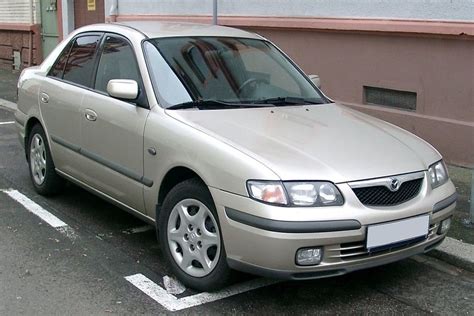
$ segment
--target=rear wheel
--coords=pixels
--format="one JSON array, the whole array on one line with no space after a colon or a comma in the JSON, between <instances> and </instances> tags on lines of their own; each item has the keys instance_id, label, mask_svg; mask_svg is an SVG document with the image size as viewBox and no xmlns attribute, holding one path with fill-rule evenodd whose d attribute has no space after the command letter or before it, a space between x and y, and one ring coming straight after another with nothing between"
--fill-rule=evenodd
<instances>
[{"instance_id":1,"label":"rear wheel","mask_svg":"<svg viewBox=\"0 0 474 316\"><path fill-rule=\"evenodd\" d=\"M206 291L215 290L225 285L230 277L230 269L227 265L226 256L216 210L211 196L206 186L197 179L189 179L175 186L165 198L159 217L159 238L165 257L171 266L176 276L186 285L195 289Z\"/></svg>"},{"instance_id":2,"label":"rear wheel","mask_svg":"<svg viewBox=\"0 0 474 316\"><path fill-rule=\"evenodd\" d=\"M30 175L34 188L39 194L46 195L52 195L58 193L63 186L64 180L56 173L54 164L51 155L48 142L43 128L37 123L30 131L27 150Z\"/></svg>"}]
</instances>

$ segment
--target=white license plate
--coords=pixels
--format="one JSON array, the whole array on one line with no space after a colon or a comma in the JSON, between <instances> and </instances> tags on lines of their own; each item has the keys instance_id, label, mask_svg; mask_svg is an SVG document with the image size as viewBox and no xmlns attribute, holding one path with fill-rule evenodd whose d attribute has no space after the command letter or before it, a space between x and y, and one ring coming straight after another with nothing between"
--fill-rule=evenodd
<instances>
[{"instance_id":1,"label":"white license plate","mask_svg":"<svg viewBox=\"0 0 474 316\"><path fill-rule=\"evenodd\" d=\"M429 215L425 215L387 223L372 225L368 226L367 237L367 249L372 249L413 239L427 235L429 226Z\"/></svg>"}]
</instances>

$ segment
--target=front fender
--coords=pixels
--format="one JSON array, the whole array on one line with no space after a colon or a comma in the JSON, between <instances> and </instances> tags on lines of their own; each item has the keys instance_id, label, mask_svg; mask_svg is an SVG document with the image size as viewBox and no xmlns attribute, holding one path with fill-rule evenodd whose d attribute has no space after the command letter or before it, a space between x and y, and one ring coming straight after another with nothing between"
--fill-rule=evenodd
<instances>
[{"instance_id":1,"label":"front fender","mask_svg":"<svg viewBox=\"0 0 474 316\"><path fill-rule=\"evenodd\" d=\"M185 167L195 172L210 187L240 195L247 196L246 181L252 179L281 180L278 176L266 166L235 148L167 115L161 110L150 112L144 132L144 173L147 178L153 179L154 183L152 187L145 189L144 193L146 210L149 216L155 217L155 210L158 199L158 193L163 179L170 169L177 167ZM156 149L156 155L148 154L148 148Z\"/></svg>"}]
</instances>

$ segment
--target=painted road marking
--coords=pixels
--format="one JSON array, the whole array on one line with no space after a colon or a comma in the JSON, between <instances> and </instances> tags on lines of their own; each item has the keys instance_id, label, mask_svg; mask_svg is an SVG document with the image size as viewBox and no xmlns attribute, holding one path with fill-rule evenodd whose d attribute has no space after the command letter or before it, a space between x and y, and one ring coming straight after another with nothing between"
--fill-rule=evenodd
<instances>
[{"instance_id":1,"label":"painted road marking","mask_svg":"<svg viewBox=\"0 0 474 316\"><path fill-rule=\"evenodd\" d=\"M72 228L70 227L64 222L54 215L47 211L39 205L18 191L13 189L9 189L7 190L0 190L16 201L22 205L30 212L37 216L45 222L63 234L71 240L75 240L77 236Z\"/></svg>"},{"instance_id":2,"label":"painted road marking","mask_svg":"<svg viewBox=\"0 0 474 316\"><path fill-rule=\"evenodd\" d=\"M253 290L281 282L278 280L273 280L260 278L233 285L217 292L210 293L204 292L189 296L180 298L168 293L166 290L142 274L137 274L125 277L125 279L150 297L169 311L177 311L212 302Z\"/></svg>"},{"instance_id":3,"label":"painted road marking","mask_svg":"<svg viewBox=\"0 0 474 316\"><path fill-rule=\"evenodd\" d=\"M14 124L16 122L12 121L7 121L3 122L0 122L0 125Z\"/></svg>"}]
</instances>

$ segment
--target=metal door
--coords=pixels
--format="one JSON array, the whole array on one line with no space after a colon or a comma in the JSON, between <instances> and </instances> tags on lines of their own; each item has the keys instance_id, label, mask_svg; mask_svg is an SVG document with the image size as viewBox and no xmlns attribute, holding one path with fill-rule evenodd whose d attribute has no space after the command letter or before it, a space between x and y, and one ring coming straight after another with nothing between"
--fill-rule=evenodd
<instances>
[{"instance_id":1,"label":"metal door","mask_svg":"<svg viewBox=\"0 0 474 316\"><path fill-rule=\"evenodd\" d=\"M58 29L57 6L57 0L40 0L41 14L41 27L42 49L43 59L47 57L51 51L55 48L58 43Z\"/></svg>"}]
</instances>

